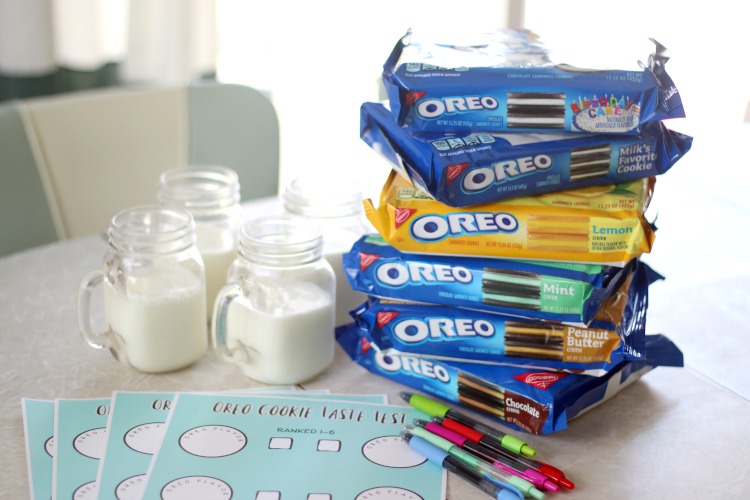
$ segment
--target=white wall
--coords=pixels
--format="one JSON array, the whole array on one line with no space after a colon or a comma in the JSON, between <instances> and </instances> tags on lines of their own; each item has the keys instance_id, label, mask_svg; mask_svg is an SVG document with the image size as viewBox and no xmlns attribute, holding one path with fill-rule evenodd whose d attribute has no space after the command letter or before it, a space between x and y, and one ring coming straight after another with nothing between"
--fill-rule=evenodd
<instances>
[{"instance_id":1,"label":"white wall","mask_svg":"<svg viewBox=\"0 0 750 500\"><path fill-rule=\"evenodd\" d=\"M426 23L451 23L449 29L491 20L496 27L506 25L507 0L483 0L458 4L444 0L384 0L369 2L337 0L265 2L261 4L239 0L218 0L217 11L220 32L218 76L222 81L244 83L270 92L281 121L281 186L300 173L314 171L326 177L352 172L364 179L366 195L377 196L389 170L387 165L359 139L359 108L362 102L378 100L382 66L395 44L411 25Z\"/></svg>"}]
</instances>

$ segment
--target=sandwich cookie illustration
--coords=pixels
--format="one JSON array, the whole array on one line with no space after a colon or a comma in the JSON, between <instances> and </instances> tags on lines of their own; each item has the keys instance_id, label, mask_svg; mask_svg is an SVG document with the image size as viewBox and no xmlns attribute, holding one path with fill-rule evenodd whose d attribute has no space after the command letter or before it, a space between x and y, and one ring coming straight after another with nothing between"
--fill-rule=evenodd
<instances>
[{"instance_id":1,"label":"sandwich cookie illustration","mask_svg":"<svg viewBox=\"0 0 750 500\"><path fill-rule=\"evenodd\" d=\"M506 356L563 361L563 345L565 334L565 329L564 325L554 323L507 321L505 325L504 344Z\"/></svg>"},{"instance_id":2,"label":"sandwich cookie illustration","mask_svg":"<svg viewBox=\"0 0 750 500\"><path fill-rule=\"evenodd\" d=\"M526 236L529 250L565 253L585 253L589 251L589 230L590 218L586 216L547 214L533 214L528 216L527 231Z\"/></svg>"},{"instance_id":3,"label":"sandwich cookie illustration","mask_svg":"<svg viewBox=\"0 0 750 500\"><path fill-rule=\"evenodd\" d=\"M571 182L575 182L586 181L606 177L608 177L611 159L611 144L603 144L576 148L572 148L570 152L569 177Z\"/></svg>"},{"instance_id":4,"label":"sandwich cookie illustration","mask_svg":"<svg viewBox=\"0 0 750 500\"><path fill-rule=\"evenodd\" d=\"M532 129L565 129L565 94L554 92L509 92L507 96L507 127L511 129L521 128Z\"/></svg>"},{"instance_id":5,"label":"sandwich cookie illustration","mask_svg":"<svg viewBox=\"0 0 750 500\"><path fill-rule=\"evenodd\" d=\"M486 304L539 311L541 307L541 275L531 272L511 270L498 268L484 267L482 275L482 302Z\"/></svg>"}]
</instances>

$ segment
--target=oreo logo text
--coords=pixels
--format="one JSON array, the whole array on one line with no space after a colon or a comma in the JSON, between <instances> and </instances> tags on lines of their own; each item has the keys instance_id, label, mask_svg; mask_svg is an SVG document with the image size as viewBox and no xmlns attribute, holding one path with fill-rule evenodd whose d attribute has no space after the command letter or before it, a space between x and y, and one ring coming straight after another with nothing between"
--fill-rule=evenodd
<instances>
[{"instance_id":1,"label":"oreo logo text","mask_svg":"<svg viewBox=\"0 0 750 500\"><path fill-rule=\"evenodd\" d=\"M467 172L462 181L462 186L465 191L470 192L476 192L484 190L496 183L502 183L509 179L533 173L539 170L546 170L553 166L553 160L549 155L541 154L540 155L524 157L513 160L509 160L497 162L487 167L482 167L471 170Z\"/></svg>"},{"instance_id":2,"label":"oreo logo text","mask_svg":"<svg viewBox=\"0 0 750 500\"><path fill-rule=\"evenodd\" d=\"M390 373L405 372L437 380L446 383L450 381L450 375L447 369L441 365L425 359L415 357L389 354L388 356L379 351L375 355L376 364L385 371Z\"/></svg>"},{"instance_id":3,"label":"oreo logo text","mask_svg":"<svg viewBox=\"0 0 750 500\"><path fill-rule=\"evenodd\" d=\"M424 320L415 318L399 321L393 328L394 335L403 342L413 344L421 342L427 339L432 339L466 337L492 337L495 332L494 325L489 321L481 319L477 320L462 318L455 319L447 318L428 318Z\"/></svg>"},{"instance_id":4,"label":"oreo logo text","mask_svg":"<svg viewBox=\"0 0 750 500\"><path fill-rule=\"evenodd\" d=\"M488 96L467 96L463 97L451 97L440 99L428 99L420 102L416 108L417 113L420 117L428 119L433 119L445 114L452 114L480 110L495 110L498 106L498 102L494 97Z\"/></svg>"},{"instance_id":5,"label":"oreo logo text","mask_svg":"<svg viewBox=\"0 0 750 500\"><path fill-rule=\"evenodd\" d=\"M399 287L408 283L415 284L450 283L457 282L465 284L470 283L473 277L471 271L463 266L452 266L444 264L432 264L421 262L387 262L377 267L375 274L377 280L382 284L393 287Z\"/></svg>"},{"instance_id":6,"label":"oreo logo text","mask_svg":"<svg viewBox=\"0 0 750 500\"><path fill-rule=\"evenodd\" d=\"M427 215L419 217L413 221L410 227L410 232L413 238L417 240L431 242L440 240L448 236L459 236L465 234L512 233L518 229L519 225L518 220L511 214L503 212L496 213L482 212L472 212L470 213L459 213L443 215Z\"/></svg>"}]
</instances>

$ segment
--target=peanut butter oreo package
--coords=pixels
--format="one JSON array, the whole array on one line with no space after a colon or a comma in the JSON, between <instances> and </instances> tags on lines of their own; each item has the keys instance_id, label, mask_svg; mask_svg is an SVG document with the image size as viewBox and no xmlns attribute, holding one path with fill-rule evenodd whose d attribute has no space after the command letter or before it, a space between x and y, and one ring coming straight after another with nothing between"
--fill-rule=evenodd
<instances>
[{"instance_id":1,"label":"peanut butter oreo package","mask_svg":"<svg viewBox=\"0 0 750 500\"><path fill-rule=\"evenodd\" d=\"M643 216L652 196L655 178L651 177L620 184L612 184L544 194L473 206L470 210L451 207L436 201L392 170L383 188L378 209L369 199L364 201L366 216L385 241L403 252L517 259L526 259L594 263L621 266L651 250L655 238L654 231Z\"/></svg>"},{"instance_id":2,"label":"peanut butter oreo package","mask_svg":"<svg viewBox=\"0 0 750 500\"><path fill-rule=\"evenodd\" d=\"M570 373L538 370L526 367L496 366L422 358L392 350L387 353L368 340L353 323L336 329L337 342L356 363L372 373L389 379L498 421L507 426L534 434L548 434L565 430L572 419L610 398L657 366L683 367L683 353L664 335L647 335L645 341L645 358L621 361L600 377Z\"/></svg>"},{"instance_id":3,"label":"peanut butter oreo package","mask_svg":"<svg viewBox=\"0 0 750 500\"><path fill-rule=\"evenodd\" d=\"M380 153L398 172L438 201L453 207L462 207L551 192L607 184L620 183L663 174L688 152L693 138L668 129L661 121L645 124L639 135L505 133L474 132L463 134L414 133L400 126L385 105L377 103L364 103L361 107L360 137L374 150Z\"/></svg>"},{"instance_id":4,"label":"peanut butter oreo package","mask_svg":"<svg viewBox=\"0 0 750 500\"><path fill-rule=\"evenodd\" d=\"M554 322L536 321L448 306L440 306L373 298L351 312L361 336L377 346L384 355L394 352L424 359L525 367L601 376L605 374L621 361L643 357L645 353L646 312L648 304L648 286L652 280L662 278L640 262L636 269L613 295L607 299L593 321L586 327Z\"/></svg>"},{"instance_id":5,"label":"peanut butter oreo package","mask_svg":"<svg viewBox=\"0 0 750 500\"><path fill-rule=\"evenodd\" d=\"M645 64L635 60L631 68L617 69L580 68L567 64L555 63L537 35L527 30L478 30L470 34L445 31L437 33L418 28L409 30L398 42L384 65L382 78L387 92L391 109L399 125L418 132L442 133L447 132L558 132L590 134L639 134L644 123L685 116L679 92L664 68L668 59L665 47L653 40L655 47Z\"/></svg>"}]
</instances>

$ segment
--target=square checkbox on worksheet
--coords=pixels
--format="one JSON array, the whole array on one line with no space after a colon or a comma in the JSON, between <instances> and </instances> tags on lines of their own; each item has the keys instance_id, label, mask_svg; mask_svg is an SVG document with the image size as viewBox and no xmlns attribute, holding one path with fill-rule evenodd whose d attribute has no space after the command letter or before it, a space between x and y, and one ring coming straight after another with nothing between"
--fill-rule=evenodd
<instances>
[{"instance_id":1,"label":"square checkbox on worksheet","mask_svg":"<svg viewBox=\"0 0 750 500\"><path fill-rule=\"evenodd\" d=\"M318 451L335 452L339 452L341 449L341 441L337 440L319 440L317 448Z\"/></svg>"},{"instance_id":2,"label":"square checkbox on worksheet","mask_svg":"<svg viewBox=\"0 0 750 500\"><path fill-rule=\"evenodd\" d=\"M269 446L270 449L291 449L293 442L292 438L284 437L275 437L270 439Z\"/></svg>"}]
</instances>

